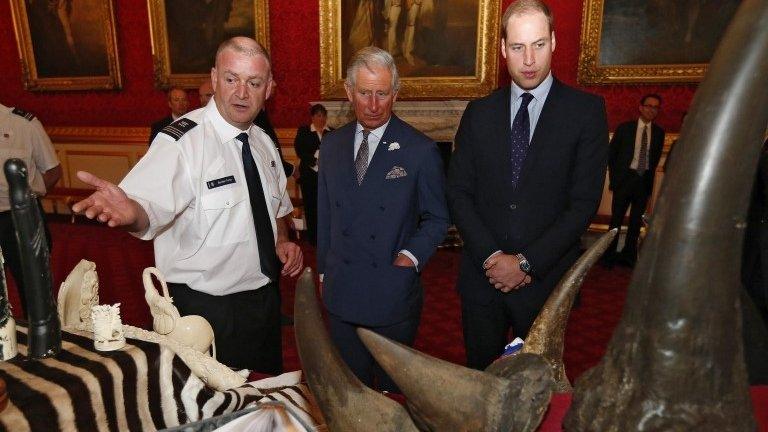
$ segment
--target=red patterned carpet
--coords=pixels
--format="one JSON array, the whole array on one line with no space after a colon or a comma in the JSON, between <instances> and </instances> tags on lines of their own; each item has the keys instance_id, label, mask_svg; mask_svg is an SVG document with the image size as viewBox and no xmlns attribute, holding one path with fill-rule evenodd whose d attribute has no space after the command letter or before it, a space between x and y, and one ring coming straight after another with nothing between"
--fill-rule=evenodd
<instances>
[{"instance_id":1,"label":"red patterned carpet","mask_svg":"<svg viewBox=\"0 0 768 432\"><path fill-rule=\"evenodd\" d=\"M50 223L53 240L52 264L55 293L68 273L81 258L96 262L100 283L100 302L105 305L120 302L124 322L142 327L149 328L151 322L148 307L144 301L141 274L145 267L153 265L152 243L140 241L126 233L96 225L55 220ZM596 266L589 274L582 289L581 305L572 312L566 335L565 363L568 376L573 379L597 363L603 354L608 341L620 316L630 275L628 270L620 268L609 271ZM461 253L455 250L441 250L427 265L422 278L425 289L425 300L422 320L416 342L416 348L431 355L462 365L465 361L462 335L459 299L454 287ZM292 327L288 326L283 329L285 371L300 369ZM295 279L285 279L282 284L283 312L292 314ZM307 265L315 266L314 250L306 243L302 243ZM19 310L18 299L13 282L9 281L9 295L17 315Z\"/></svg>"}]
</instances>

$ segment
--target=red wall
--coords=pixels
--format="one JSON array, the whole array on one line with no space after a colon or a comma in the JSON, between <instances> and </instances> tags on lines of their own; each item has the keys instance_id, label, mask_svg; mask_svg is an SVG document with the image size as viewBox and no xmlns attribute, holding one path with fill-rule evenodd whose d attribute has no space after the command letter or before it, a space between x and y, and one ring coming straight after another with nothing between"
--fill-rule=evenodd
<instances>
[{"instance_id":1,"label":"red wall","mask_svg":"<svg viewBox=\"0 0 768 432\"><path fill-rule=\"evenodd\" d=\"M124 86L120 91L30 92L23 90L16 44L10 12L10 1L0 1L0 102L9 106L18 106L35 113L48 126L146 126L167 114L164 94L153 87L151 50L149 36L147 2L131 0L114 0L117 20L118 46ZM278 89L268 106L275 127L294 127L306 121L308 101L319 99L319 31L318 0L289 1L275 0L270 2L271 50ZM687 109L696 87L692 85L649 86L645 85L612 85L586 88L606 98L611 129L621 122L636 116L640 97L647 92L659 93L665 100L658 122L669 131L679 131L681 113ZM555 16L557 44L553 67L555 75L565 82L575 86L581 24L582 1L564 0L549 0ZM504 64L500 62L500 85L508 83L508 77ZM190 94L190 100L195 103L197 94ZM502 0L503 7L512 1Z\"/></svg>"}]
</instances>

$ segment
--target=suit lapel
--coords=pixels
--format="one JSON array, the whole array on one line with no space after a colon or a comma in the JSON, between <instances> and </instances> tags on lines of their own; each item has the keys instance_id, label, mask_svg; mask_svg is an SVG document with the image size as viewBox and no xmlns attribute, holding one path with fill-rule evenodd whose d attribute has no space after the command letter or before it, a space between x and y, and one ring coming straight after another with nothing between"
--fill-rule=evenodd
<instances>
[{"instance_id":1,"label":"suit lapel","mask_svg":"<svg viewBox=\"0 0 768 432\"><path fill-rule=\"evenodd\" d=\"M511 128L511 108L510 104L511 90L510 86L508 86L498 93L499 97L495 102L496 106L495 110L501 116L489 122L493 132L488 136L495 137L487 143L482 143L482 145L488 145L493 153L491 159L493 166L493 172L503 173L505 185L512 185L511 168L511 148L512 144L511 137L512 133ZM505 201L509 201L512 192L511 187L505 187L501 189L507 196Z\"/></svg>"},{"instance_id":2,"label":"suit lapel","mask_svg":"<svg viewBox=\"0 0 768 432\"><path fill-rule=\"evenodd\" d=\"M356 174L354 166L354 145L356 126L356 122L352 122L344 128L340 129L341 151L339 163L340 168L339 173L341 185L349 192L353 192L357 189ZM320 161L321 165L324 162Z\"/></svg>"}]
</instances>

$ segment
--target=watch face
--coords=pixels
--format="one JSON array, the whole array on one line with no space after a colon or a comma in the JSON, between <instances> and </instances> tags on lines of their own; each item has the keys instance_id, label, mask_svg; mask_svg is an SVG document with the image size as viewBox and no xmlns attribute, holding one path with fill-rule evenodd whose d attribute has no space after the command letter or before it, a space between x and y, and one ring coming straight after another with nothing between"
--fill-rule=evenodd
<instances>
[{"instance_id":1,"label":"watch face","mask_svg":"<svg viewBox=\"0 0 768 432\"><path fill-rule=\"evenodd\" d=\"M528 272L531 270L531 266L529 262L526 260L524 260L520 262L520 266L521 270L527 273Z\"/></svg>"}]
</instances>

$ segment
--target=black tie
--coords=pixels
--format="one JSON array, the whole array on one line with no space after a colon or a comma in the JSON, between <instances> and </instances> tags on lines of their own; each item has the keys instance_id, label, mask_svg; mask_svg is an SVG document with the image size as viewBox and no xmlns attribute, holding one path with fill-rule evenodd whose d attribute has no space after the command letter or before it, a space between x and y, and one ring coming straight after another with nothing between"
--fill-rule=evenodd
<instances>
[{"instance_id":1,"label":"black tie","mask_svg":"<svg viewBox=\"0 0 768 432\"><path fill-rule=\"evenodd\" d=\"M647 155L648 151L648 127L647 125L643 127L641 138L641 143L638 157L637 172L641 176L645 174L648 169L648 159Z\"/></svg>"},{"instance_id":2,"label":"black tie","mask_svg":"<svg viewBox=\"0 0 768 432\"><path fill-rule=\"evenodd\" d=\"M512 188L516 187L520 176L523 164L525 160L529 144L530 128L530 124L528 110L528 106L533 97L529 92L521 94L522 102L518 111L516 114L512 124L512 148L511 159L512 169L511 173L512 177Z\"/></svg>"},{"instance_id":3,"label":"black tie","mask_svg":"<svg viewBox=\"0 0 768 432\"><path fill-rule=\"evenodd\" d=\"M244 172L249 194L257 240L261 272L273 281L277 281L279 277L279 265L275 247L273 230L258 170L249 146L247 133L241 133L236 137L242 144L242 155Z\"/></svg>"}]
</instances>

